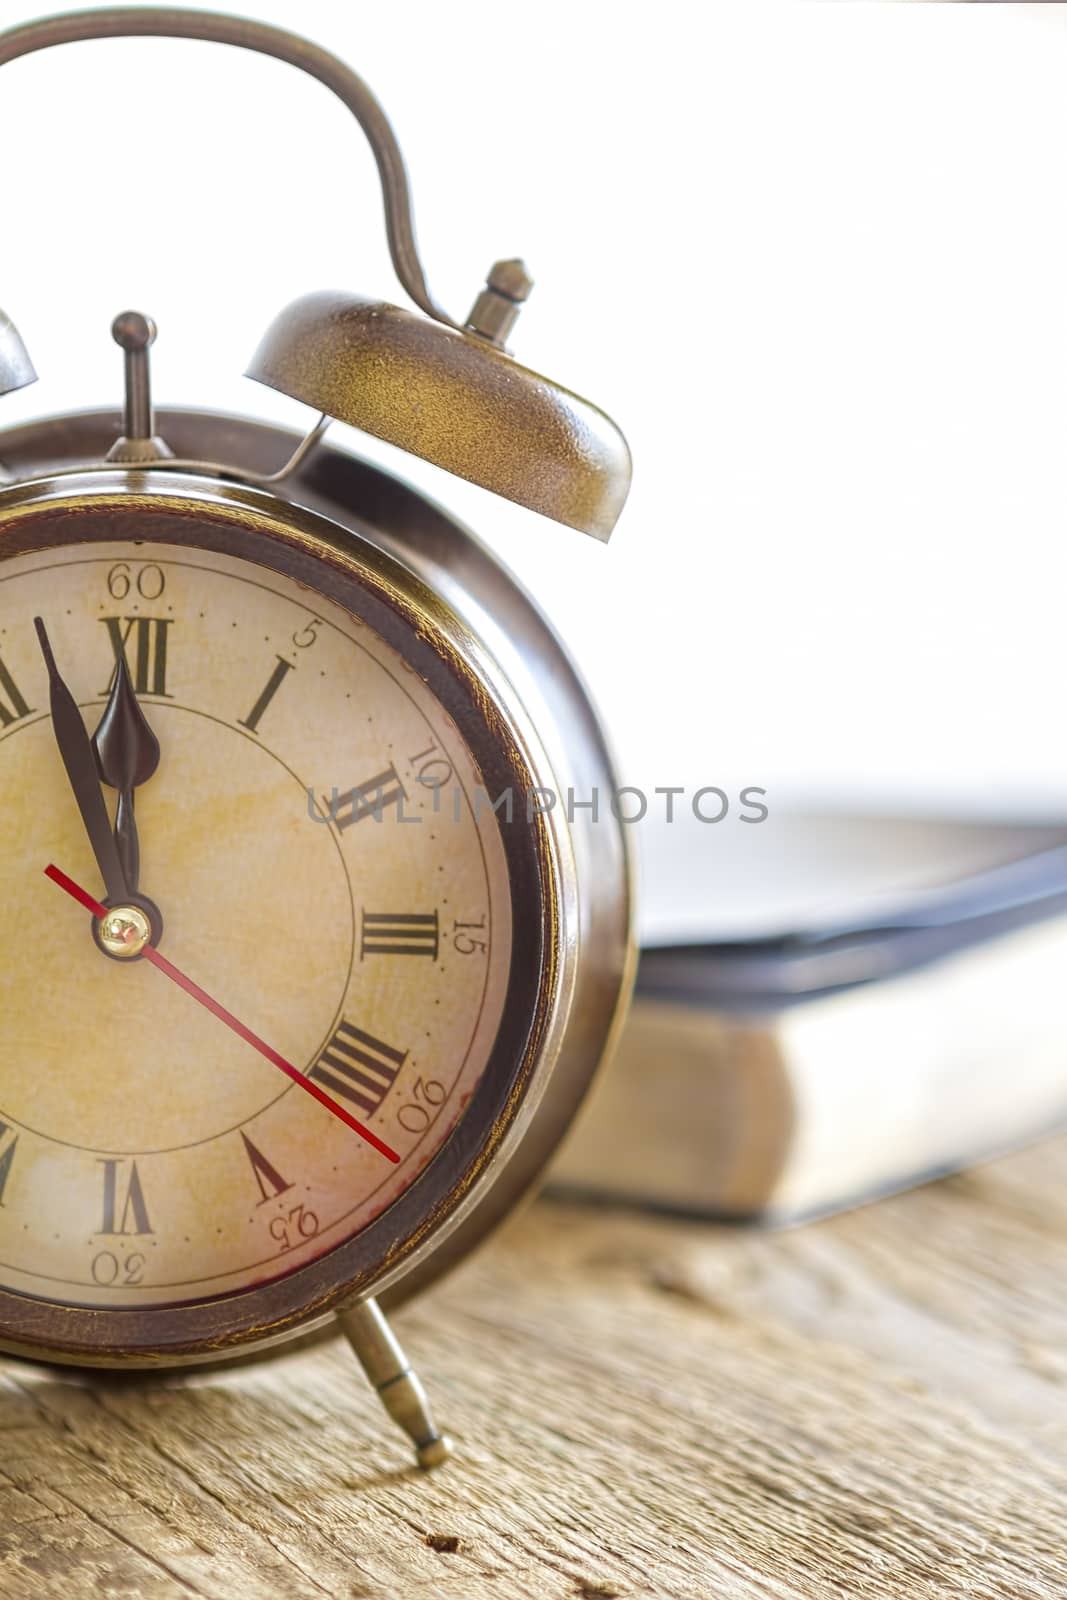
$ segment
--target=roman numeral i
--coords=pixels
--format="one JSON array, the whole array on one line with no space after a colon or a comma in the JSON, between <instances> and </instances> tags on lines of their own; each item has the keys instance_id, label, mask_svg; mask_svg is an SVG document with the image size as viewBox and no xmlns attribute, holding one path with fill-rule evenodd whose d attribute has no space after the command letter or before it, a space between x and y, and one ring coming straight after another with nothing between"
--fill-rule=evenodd
<instances>
[{"instance_id":1,"label":"roman numeral i","mask_svg":"<svg viewBox=\"0 0 1067 1600\"><path fill-rule=\"evenodd\" d=\"M238 725L246 728L252 733L258 733L259 723L288 673L293 669L293 664L279 655L276 659L276 664L263 690L246 718L238 719Z\"/></svg>"}]
</instances>

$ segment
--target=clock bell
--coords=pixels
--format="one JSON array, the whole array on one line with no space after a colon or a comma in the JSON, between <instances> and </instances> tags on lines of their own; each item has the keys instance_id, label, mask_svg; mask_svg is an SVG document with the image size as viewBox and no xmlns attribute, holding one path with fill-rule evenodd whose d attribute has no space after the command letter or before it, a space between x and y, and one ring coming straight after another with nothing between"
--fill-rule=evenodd
<instances>
[{"instance_id":1,"label":"clock bell","mask_svg":"<svg viewBox=\"0 0 1067 1600\"><path fill-rule=\"evenodd\" d=\"M601 540L608 539L624 503L630 483L630 457L624 438L612 420L594 405L515 361L505 345L533 283L521 260L495 262L465 321L456 321L439 306L427 284L416 241L408 176L399 143L380 104L359 76L332 54L293 33L251 20L187 10L133 7L54 16L16 28L0 36L0 64L61 44L129 35L195 39L248 49L291 63L330 88L359 122L371 146L382 186L388 242L394 269L416 312L346 291L317 291L301 297L278 314L254 353L247 375L334 419L362 430L492 492ZM0 395L32 383L37 375L12 320L0 311Z\"/></svg>"}]
</instances>

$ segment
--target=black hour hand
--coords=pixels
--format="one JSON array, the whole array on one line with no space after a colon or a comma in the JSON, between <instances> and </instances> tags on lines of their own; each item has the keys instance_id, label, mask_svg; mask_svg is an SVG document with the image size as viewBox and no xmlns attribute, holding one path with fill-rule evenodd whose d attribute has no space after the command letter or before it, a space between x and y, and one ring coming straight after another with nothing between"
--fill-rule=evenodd
<instances>
[{"instance_id":1,"label":"black hour hand","mask_svg":"<svg viewBox=\"0 0 1067 1600\"><path fill-rule=\"evenodd\" d=\"M56 741L91 847L96 858L108 897L121 903L127 893L127 883L112 831L96 768L94 751L77 704L59 672L44 622L37 616L34 623L49 677L51 714Z\"/></svg>"},{"instance_id":2,"label":"black hour hand","mask_svg":"<svg viewBox=\"0 0 1067 1600\"><path fill-rule=\"evenodd\" d=\"M124 651L120 650L110 696L92 741L100 779L118 792L114 839L130 893L135 894L138 888L140 865L139 841L134 809L134 790L153 776L161 759L159 742L145 717L132 684Z\"/></svg>"}]
</instances>

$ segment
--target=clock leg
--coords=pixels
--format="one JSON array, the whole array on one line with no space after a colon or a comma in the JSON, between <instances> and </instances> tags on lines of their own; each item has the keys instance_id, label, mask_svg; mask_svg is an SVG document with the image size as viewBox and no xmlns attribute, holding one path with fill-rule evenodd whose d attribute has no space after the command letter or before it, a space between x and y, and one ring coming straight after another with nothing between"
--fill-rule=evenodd
<instances>
[{"instance_id":1,"label":"clock leg","mask_svg":"<svg viewBox=\"0 0 1067 1600\"><path fill-rule=\"evenodd\" d=\"M391 1418L414 1442L419 1467L430 1469L442 1464L453 1451L452 1441L436 1427L425 1391L376 1300L369 1298L338 1314L338 1323Z\"/></svg>"}]
</instances>

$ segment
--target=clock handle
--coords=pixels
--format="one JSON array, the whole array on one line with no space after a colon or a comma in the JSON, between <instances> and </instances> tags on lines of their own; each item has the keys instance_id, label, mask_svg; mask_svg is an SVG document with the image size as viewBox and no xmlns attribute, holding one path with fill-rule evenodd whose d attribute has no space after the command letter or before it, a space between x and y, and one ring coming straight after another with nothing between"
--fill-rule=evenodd
<instances>
[{"instance_id":1,"label":"clock handle","mask_svg":"<svg viewBox=\"0 0 1067 1600\"><path fill-rule=\"evenodd\" d=\"M454 329L459 326L435 301L427 285L416 242L408 176L398 141L381 105L362 79L333 54L289 31L245 18L177 8L117 7L51 16L0 33L0 64L52 46L95 39L142 36L196 39L248 49L285 61L311 75L335 93L359 122L370 144L381 181L390 254L397 276L412 301L432 318Z\"/></svg>"}]
</instances>

